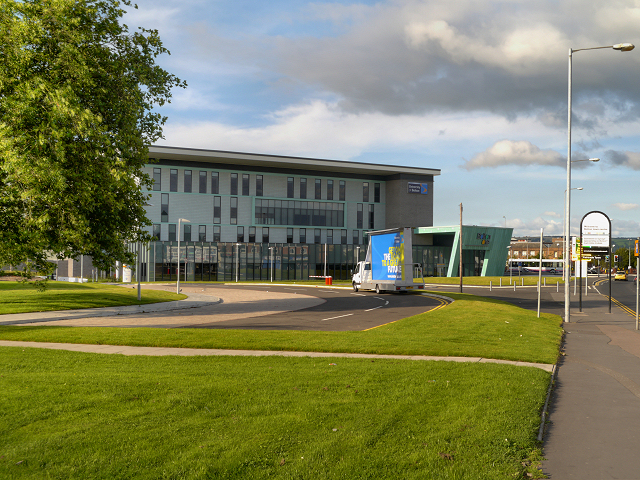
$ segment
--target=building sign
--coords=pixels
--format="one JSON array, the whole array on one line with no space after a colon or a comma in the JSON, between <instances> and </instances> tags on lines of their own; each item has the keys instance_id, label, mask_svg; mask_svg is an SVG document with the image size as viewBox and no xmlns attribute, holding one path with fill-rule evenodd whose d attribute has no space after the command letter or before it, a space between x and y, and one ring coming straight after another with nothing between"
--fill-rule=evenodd
<instances>
[{"instance_id":1,"label":"building sign","mask_svg":"<svg viewBox=\"0 0 640 480\"><path fill-rule=\"evenodd\" d=\"M428 194L428 183L408 182L408 193L423 194Z\"/></svg>"},{"instance_id":2,"label":"building sign","mask_svg":"<svg viewBox=\"0 0 640 480\"><path fill-rule=\"evenodd\" d=\"M606 215L600 212L590 212L583 218L581 231L582 235L582 246L588 248L592 247L599 248L609 248L610 228L610 222Z\"/></svg>"},{"instance_id":3,"label":"building sign","mask_svg":"<svg viewBox=\"0 0 640 480\"><path fill-rule=\"evenodd\" d=\"M489 235L485 233L477 233L477 240L480 240L482 245L487 245L490 243L491 235Z\"/></svg>"}]
</instances>

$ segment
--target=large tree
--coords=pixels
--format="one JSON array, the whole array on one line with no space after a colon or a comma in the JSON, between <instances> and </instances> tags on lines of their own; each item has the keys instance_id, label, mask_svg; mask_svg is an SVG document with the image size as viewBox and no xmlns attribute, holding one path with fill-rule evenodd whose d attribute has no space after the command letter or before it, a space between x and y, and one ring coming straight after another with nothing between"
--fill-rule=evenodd
<instances>
[{"instance_id":1,"label":"large tree","mask_svg":"<svg viewBox=\"0 0 640 480\"><path fill-rule=\"evenodd\" d=\"M27 264L31 270L51 271L45 259L52 254L60 258L90 255L98 266L106 268L117 260L131 262L133 257L126 249L126 242L147 238L143 228L150 224L144 209L147 196L141 187L150 185L151 180L141 169L148 160L148 146L161 137L165 118L153 110L170 100L172 87L186 87L185 83L155 64L156 57L166 53L157 31L140 28L132 34L122 20L125 5L131 7L129 0L0 0L0 265Z\"/></svg>"}]
</instances>

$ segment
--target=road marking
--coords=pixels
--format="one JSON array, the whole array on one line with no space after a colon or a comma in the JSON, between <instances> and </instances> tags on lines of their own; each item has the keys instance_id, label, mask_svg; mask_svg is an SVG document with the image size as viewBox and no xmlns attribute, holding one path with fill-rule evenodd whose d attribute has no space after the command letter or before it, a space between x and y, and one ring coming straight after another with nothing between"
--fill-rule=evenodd
<instances>
[{"instance_id":1,"label":"road marking","mask_svg":"<svg viewBox=\"0 0 640 480\"><path fill-rule=\"evenodd\" d=\"M384 300L383 301L386 299L379 297L373 297L380 300Z\"/></svg>"},{"instance_id":2,"label":"road marking","mask_svg":"<svg viewBox=\"0 0 640 480\"><path fill-rule=\"evenodd\" d=\"M389 303L388 299L385 303L385 306L389 304Z\"/></svg>"},{"instance_id":3,"label":"road marking","mask_svg":"<svg viewBox=\"0 0 640 480\"><path fill-rule=\"evenodd\" d=\"M354 314L351 313L349 314L343 315L329 318L325 319L320 320L322 321L325 321L335 319L344 317L349 316Z\"/></svg>"},{"instance_id":4,"label":"road marking","mask_svg":"<svg viewBox=\"0 0 640 480\"><path fill-rule=\"evenodd\" d=\"M352 295L361 296L366 296L368 295L356 293L351 293Z\"/></svg>"},{"instance_id":5,"label":"road marking","mask_svg":"<svg viewBox=\"0 0 640 480\"><path fill-rule=\"evenodd\" d=\"M380 308L384 307L382 305L377 307L375 307L364 311L366 312L374 310Z\"/></svg>"}]
</instances>

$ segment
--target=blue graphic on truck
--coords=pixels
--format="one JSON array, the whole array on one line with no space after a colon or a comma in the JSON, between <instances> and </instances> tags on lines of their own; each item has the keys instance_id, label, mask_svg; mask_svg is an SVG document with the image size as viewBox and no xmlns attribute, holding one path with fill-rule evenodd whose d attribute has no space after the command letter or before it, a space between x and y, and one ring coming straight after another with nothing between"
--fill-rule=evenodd
<instances>
[{"instance_id":1,"label":"blue graphic on truck","mask_svg":"<svg viewBox=\"0 0 640 480\"><path fill-rule=\"evenodd\" d=\"M371 248L372 280L404 280L403 267L405 257L404 250L404 235L402 231L395 233L373 235L371 238Z\"/></svg>"}]
</instances>

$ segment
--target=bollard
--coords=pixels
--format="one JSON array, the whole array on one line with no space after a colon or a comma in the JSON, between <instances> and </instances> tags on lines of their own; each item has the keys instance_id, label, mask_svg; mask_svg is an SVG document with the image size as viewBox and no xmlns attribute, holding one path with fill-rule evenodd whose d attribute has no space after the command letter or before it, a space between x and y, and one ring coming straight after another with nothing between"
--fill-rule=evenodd
<instances>
[{"instance_id":1,"label":"bollard","mask_svg":"<svg viewBox=\"0 0 640 480\"><path fill-rule=\"evenodd\" d=\"M491 292L492 290L492 282L490 279L490 286L489 284L490 290Z\"/></svg>"},{"instance_id":2,"label":"bollard","mask_svg":"<svg viewBox=\"0 0 640 480\"><path fill-rule=\"evenodd\" d=\"M502 277L500 277L500 287L502 287Z\"/></svg>"},{"instance_id":3,"label":"bollard","mask_svg":"<svg viewBox=\"0 0 640 480\"><path fill-rule=\"evenodd\" d=\"M516 291L516 281L515 283L514 281L513 286L514 291Z\"/></svg>"},{"instance_id":4,"label":"bollard","mask_svg":"<svg viewBox=\"0 0 640 480\"><path fill-rule=\"evenodd\" d=\"M544 283L545 288L546 286L546 277L545 276L543 281Z\"/></svg>"},{"instance_id":5,"label":"bollard","mask_svg":"<svg viewBox=\"0 0 640 480\"><path fill-rule=\"evenodd\" d=\"M559 291L559 281L557 281L557 294Z\"/></svg>"},{"instance_id":6,"label":"bollard","mask_svg":"<svg viewBox=\"0 0 640 480\"><path fill-rule=\"evenodd\" d=\"M524 278L521 278L521 286L524 286Z\"/></svg>"}]
</instances>

